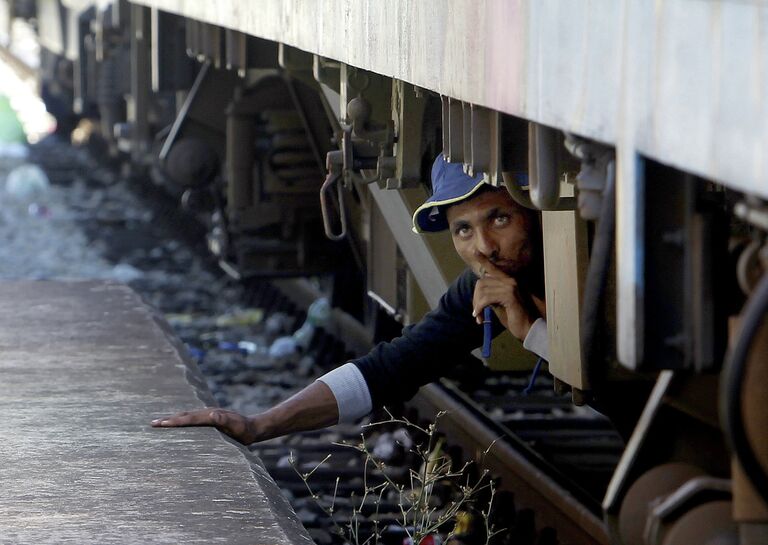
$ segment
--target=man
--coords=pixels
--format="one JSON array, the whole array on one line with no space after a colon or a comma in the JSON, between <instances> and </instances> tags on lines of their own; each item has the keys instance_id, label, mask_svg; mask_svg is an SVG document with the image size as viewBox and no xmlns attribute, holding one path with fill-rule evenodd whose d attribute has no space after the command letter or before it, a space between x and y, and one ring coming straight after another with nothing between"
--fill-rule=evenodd
<instances>
[{"instance_id":1,"label":"man","mask_svg":"<svg viewBox=\"0 0 768 545\"><path fill-rule=\"evenodd\" d=\"M437 308L425 316L418 324L405 328L401 337L378 345L367 355L331 371L295 395L264 413L249 417L224 409L205 409L182 413L151 422L154 427L214 426L242 443L247 444L287 434L356 420L377 407L411 398L419 387L440 378L456 355L468 353L483 342L483 308L493 308L492 331L497 336L505 327L531 351L547 360L547 343L540 240L537 215L517 204L506 190L484 183L482 175L471 177L465 174L460 164L450 164L440 155L432 166L433 195L414 213L413 226L415 232L434 232L449 229L457 252L468 267L452 284Z\"/></svg>"}]
</instances>

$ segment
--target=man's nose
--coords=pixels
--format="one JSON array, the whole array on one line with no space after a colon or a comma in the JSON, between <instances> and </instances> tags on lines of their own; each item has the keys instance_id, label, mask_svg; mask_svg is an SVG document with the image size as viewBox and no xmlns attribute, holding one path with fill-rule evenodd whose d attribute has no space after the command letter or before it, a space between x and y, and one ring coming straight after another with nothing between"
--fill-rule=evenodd
<instances>
[{"instance_id":1,"label":"man's nose","mask_svg":"<svg viewBox=\"0 0 768 545\"><path fill-rule=\"evenodd\" d=\"M498 252L498 246L495 237L485 229L476 230L475 247L476 252L488 258L495 256Z\"/></svg>"}]
</instances>

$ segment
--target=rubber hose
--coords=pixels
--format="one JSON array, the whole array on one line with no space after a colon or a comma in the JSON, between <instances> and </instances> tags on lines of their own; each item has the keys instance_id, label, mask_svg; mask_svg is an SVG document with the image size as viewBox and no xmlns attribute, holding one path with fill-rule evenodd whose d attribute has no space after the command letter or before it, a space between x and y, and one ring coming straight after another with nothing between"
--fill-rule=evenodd
<instances>
[{"instance_id":1,"label":"rubber hose","mask_svg":"<svg viewBox=\"0 0 768 545\"><path fill-rule=\"evenodd\" d=\"M737 339L725 362L720 397L720 405L721 419L727 439L746 476L750 478L755 489L760 495L765 503L768 504L768 474L757 458L751 445L744 426L742 410L742 398L751 346L764 321L768 312L768 273L765 273L757 285L752 295L747 302L742 313L741 325Z\"/></svg>"},{"instance_id":2,"label":"rubber hose","mask_svg":"<svg viewBox=\"0 0 768 545\"><path fill-rule=\"evenodd\" d=\"M583 363L587 364L595 358L596 343L605 295L605 288L611 261L615 237L615 173L614 162L608 165L602 205L596 229L585 285L580 328Z\"/></svg>"}]
</instances>

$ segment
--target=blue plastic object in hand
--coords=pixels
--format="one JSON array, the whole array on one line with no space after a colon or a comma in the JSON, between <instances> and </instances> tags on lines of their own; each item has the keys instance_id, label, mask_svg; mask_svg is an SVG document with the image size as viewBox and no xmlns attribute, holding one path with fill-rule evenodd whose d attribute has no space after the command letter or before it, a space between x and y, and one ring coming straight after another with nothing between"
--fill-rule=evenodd
<instances>
[{"instance_id":1,"label":"blue plastic object in hand","mask_svg":"<svg viewBox=\"0 0 768 545\"><path fill-rule=\"evenodd\" d=\"M488 306L483 309L483 331L484 333L482 351L482 357L489 358L491 354L492 328L491 327L492 322L491 319L492 308Z\"/></svg>"}]
</instances>

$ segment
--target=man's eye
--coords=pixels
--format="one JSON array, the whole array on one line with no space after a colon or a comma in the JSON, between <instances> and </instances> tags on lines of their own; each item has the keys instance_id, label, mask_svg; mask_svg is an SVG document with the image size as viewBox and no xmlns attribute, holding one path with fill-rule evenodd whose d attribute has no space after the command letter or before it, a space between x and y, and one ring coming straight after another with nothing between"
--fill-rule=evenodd
<instances>
[{"instance_id":1,"label":"man's eye","mask_svg":"<svg viewBox=\"0 0 768 545\"><path fill-rule=\"evenodd\" d=\"M495 216L494 221L495 225L499 226L503 226L509 223L510 219L510 216L505 214L501 214L503 215Z\"/></svg>"},{"instance_id":2,"label":"man's eye","mask_svg":"<svg viewBox=\"0 0 768 545\"><path fill-rule=\"evenodd\" d=\"M455 229L455 234L460 237L465 238L471 234L471 228L467 226L460 226Z\"/></svg>"}]
</instances>

